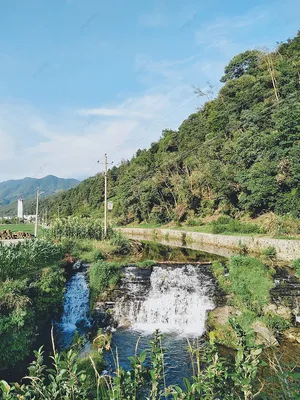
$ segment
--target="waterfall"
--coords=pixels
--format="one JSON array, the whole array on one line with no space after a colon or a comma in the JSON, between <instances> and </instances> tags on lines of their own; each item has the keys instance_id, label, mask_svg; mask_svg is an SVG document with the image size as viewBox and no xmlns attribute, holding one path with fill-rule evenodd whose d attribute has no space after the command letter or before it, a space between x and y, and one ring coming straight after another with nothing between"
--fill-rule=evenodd
<instances>
[{"instance_id":1,"label":"waterfall","mask_svg":"<svg viewBox=\"0 0 300 400\"><path fill-rule=\"evenodd\" d=\"M88 324L89 310L89 290L86 278L84 272L78 272L73 275L67 283L65 296L64 303L64 308L61 325L62 330L67 332L71 332L76 330L78 323L81 325Z\"/></svg>"},{"instance_id":2,"label":"waterfall","mask_svg":"<svg viewBox=\"0 0 300 400\"><path fill-rule=\"evenodd\" d=\"M126 295L120 298L115 305L115 316L116 320L125 325L130 324L132 329L139 331L152 333L156 328L163 332L178 332L183 334L200 335L204 332L206 316L207 311L214 308L212 297L213 283L210 277L201 271L201 267L189 265L185 265L180 267L174 266L159 266L153 267L148 288L145 281L139 277L138 269L127 269L123 285Z\"/></svg>"}]
</instances>

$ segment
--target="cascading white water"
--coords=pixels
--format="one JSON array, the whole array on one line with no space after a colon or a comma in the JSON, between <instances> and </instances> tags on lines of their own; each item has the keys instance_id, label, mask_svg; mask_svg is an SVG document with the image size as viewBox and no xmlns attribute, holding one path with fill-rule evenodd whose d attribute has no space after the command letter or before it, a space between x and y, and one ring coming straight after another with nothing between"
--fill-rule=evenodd
<instances>
[{"instance_id":1,"label":"cascading white water","mask_svg":"<svg viewBox=\"0 0 300 400\"><path fill-rule=\"evenodd\" d=\"M115 309L115 316L117 320L125 320L130 323L132 329L151 333L156 329L165 332L175 331L187 335L201 335L205 330L206 311L215 308L209 293L212 286L209 276L201 273L198 266L187 265L180 267L154 267L150 279L150 289L147 294L145 289L133 275L132 270L127 271L126 276L128 293L126 297L116 302Z\"/></svg>"},{"instance_id":2,"label":"cascading white water","mask_svg":"<svg viewBox=\"0 0 300 400\"><path fill-rule=\"evenodd\" d=\"M64 303L64 308L61 325L63 331L69 331L71 332L76 330L76 322L83 320L88 320L89 314L89 290L86 278L84 272L78 272L70 278L67 284Z\"/></svg>"}]
</instances>

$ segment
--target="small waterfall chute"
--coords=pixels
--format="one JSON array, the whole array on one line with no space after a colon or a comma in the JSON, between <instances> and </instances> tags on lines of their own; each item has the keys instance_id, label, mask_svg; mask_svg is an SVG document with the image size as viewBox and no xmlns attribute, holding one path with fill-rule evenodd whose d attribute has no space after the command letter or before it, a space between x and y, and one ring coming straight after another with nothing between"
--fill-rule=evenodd
<instances>
[{"instance_id":1,"label":"small waterfall chute","mask_svg":"<svg viewBox=\"0 0 300 400\"><path fill-rule=\"evenodd\" d=\"M153 268L150 278L150 286L147 291L145 288L145 282L141 283L136 277L139 274L131 269L126 271L126 285L127 293L125 297L121 298L116 302L115 309L115 316L117 320L122 321L127 320L130 324L132 329L148 333L152 333L156 328L163 332L176 332L188 335L201 335L204 331L207 311L214 308L211 293L211 289L213 285L209 276L201 272L198 266L186 265L185 266L177 267L170 266L166 267L157 266Z\"/></svg>"},{"instance_id":2,"label":"small waterfall chute","mask_svg":"<svg viewBox=\"0 0 300 400\"><path fill-rule=\"evenodd\" d=\"M66 285L66 289L62 316L61 321L56 323L56 332L59 346L62 348L66 348L70 346L76 330L83 334L91 327L89 304L89 289L85 272L75 272L69 279Z\"/></svg>"}]
</instances>

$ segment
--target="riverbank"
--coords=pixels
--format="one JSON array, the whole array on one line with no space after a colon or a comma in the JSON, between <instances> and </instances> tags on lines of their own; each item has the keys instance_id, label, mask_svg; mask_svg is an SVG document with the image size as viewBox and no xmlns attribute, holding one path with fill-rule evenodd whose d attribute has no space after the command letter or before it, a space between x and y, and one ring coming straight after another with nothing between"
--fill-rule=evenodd
<instances>
[{"instance_id":1,"label":"riverbank","mask_svg":"<svg viewBox=\"0 0 300 400\"><path fill-rule=\"evenodd\" d=\"M162 240L166 242L174 240L179 242L188 248L197 249L197 244L200 246L198 250L210 251L206 247L212 247L219 250L219 255L228 256L238 253L243 249L250 254L262 254L267 248L274 248L276 252L276 257L278 261L290 262L300 257L300 241L289 239L276 239L268 237L236 235L238 236L195 232L184 230L165 229L155 228L125 228L114 228L130 238L142 240Z\"/></svg>"}]
</instances>

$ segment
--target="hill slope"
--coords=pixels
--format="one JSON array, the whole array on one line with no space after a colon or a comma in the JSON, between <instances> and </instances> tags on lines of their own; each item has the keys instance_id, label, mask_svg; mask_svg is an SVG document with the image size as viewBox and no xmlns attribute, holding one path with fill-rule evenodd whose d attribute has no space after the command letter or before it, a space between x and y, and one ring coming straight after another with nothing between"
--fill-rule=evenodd
<instances>
[{"instance_id":1,"label":"hill slope","mask_svg":"<svg viewBox=\"0 0 300 400\"><path fill-rule=\"evenodd\" d=\"M198 111L188 117L176 131L166 129L158 142L152 144L149 150L139 150L131 160L109 170L109 194L114 203L113 216L121 223L140 221L167 222L171 220L182 221L194 215L204 216L219 211L230 214L247 213L255 215L272 210L279 214L291 214L300 218L300 32L296 37L279 45L274 53L266 53L255 50L247 51L234 57L225 68L225 73L221 80L224 84L216 98L208 102ZM99 174L84 181L75 188L43 201L42 207L55 216L59 205L61 215L82 215L99 214L103 205L103 175Z\"/></svg>"},{"instance_id":2,"label":"hill slope","mask_svg":"<svg viewBox=\"0 0 300 400\"><path fill-rule=\"evenodd\" d=\"M17 199L21 196L25 200L33 197L36 193L37 188L40 188L41 192L45 192L45 195L49 195L54 194L62 190L69 189L79 184L79 181L75 179L66 179L60 178L50 175L40 179L25 177L27 178L16 180L11 180L0 183L0 206L6 206L12 203L16 204Z\"/></svg>"}]
</instances>

